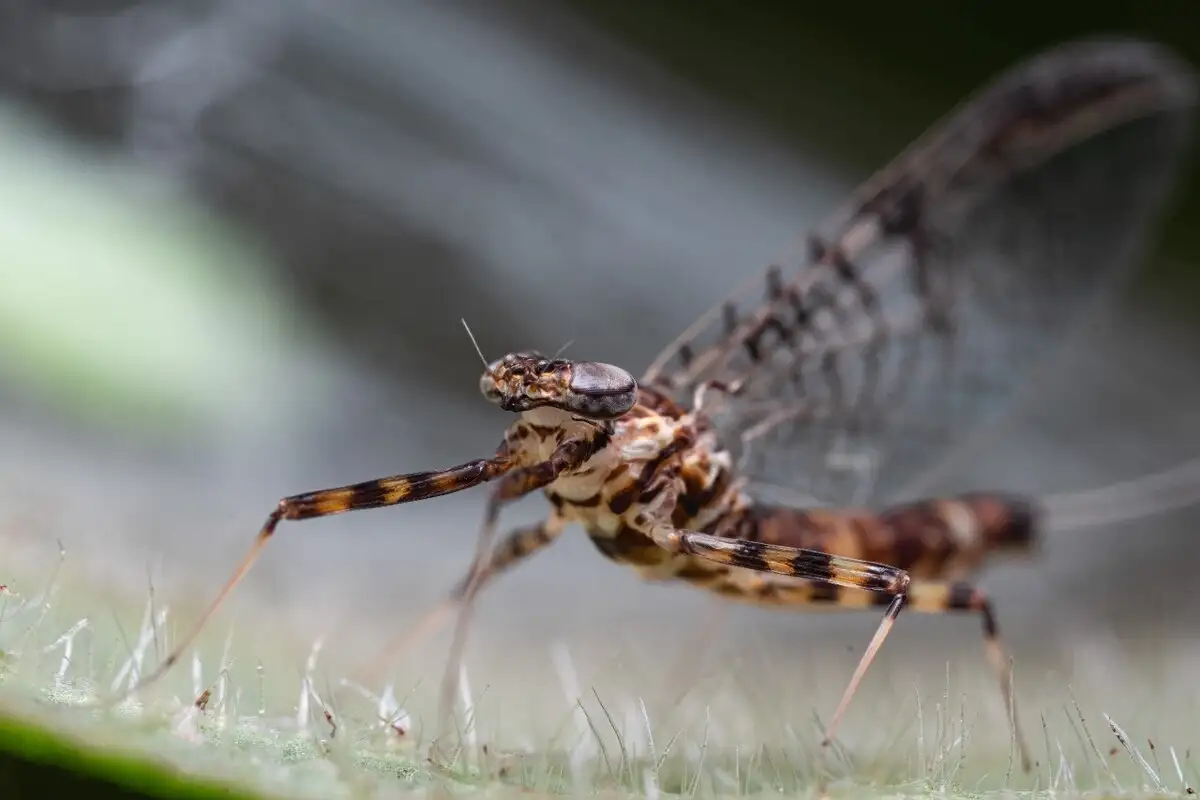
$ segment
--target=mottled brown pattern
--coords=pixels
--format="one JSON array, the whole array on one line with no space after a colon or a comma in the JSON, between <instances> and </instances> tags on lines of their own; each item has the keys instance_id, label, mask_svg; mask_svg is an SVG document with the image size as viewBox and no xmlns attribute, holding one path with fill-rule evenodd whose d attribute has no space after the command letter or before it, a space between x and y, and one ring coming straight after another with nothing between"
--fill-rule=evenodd
<instances>
[{"instance_id":1,"label":"mottled brown pattern","mask_svg":"<svg viewBox=\"0 0 1200 800\"><path fill-rule=\"evenodd\" d=\"M686 409L675 402L666 394L645 385L639 385L639 390L638 404L632 413L636 415L655 416L678 419L686 413Z\"/></svg>"},{"instance_id":2,"label":"mottled brown pattern","mask_svg":"<svg viewBox=\"0 0 1200 800\"><path fill-rule=\"evenodd\" d=\"M495 548L487 562L485 580L490 580L554 542L563 532L566 523L560 515L554 514L538 523L511 531L499 545ZM461 599L465 596L471 579L476 577L477 565L473 565L471 570L463 577L451 592L451 598Z\"/></svg>"},{"instance_id":3,"label":"mottled brown pattern","mask_svg":"<svg viewBox=\"0 0 1200 800\"><path fill-rule=\"evenodd\" d=\"M850 558L887 563L904 570L915 577L937 579L957 562L975 562L993 553L1028 549L1037 537L1031 500L1003 494L974 493L953 498L925 500L875 511L801 509L758 504L745 513L746 525L757 526L754 532L738 528L740 538L754 538L763 543L815 550ZM951 503L957 503L974 523L966 531L955 532L956 521L941 512Z\"/></svg>"},{"instance_id":4,"label":"mottled brown pattern","mask_svg":"<svg viewBox=\"0 0 1200 800\"><path fill-rule=\"evenodd\" d=\"M600 552L617 563L636 567L645 566L659 566L673 557L657 545L643 533L632 528L623 525L616 534L598 534L589 530L590 539ZM676 562L682 565L686 560L681 559Z\"/></svg>"},{"instance_id":5,"label":"mottled brown pattern","mask_svg":"<svg viewBox=\"0 0 1200 800\"><path fill-rule=\"evenodd\" d=\"M1029 553L1036 549L1038 542L1037 536L1039 512L1036 503L1029 498L1014 495L997 493L974 493L963 495L960 499L969 505L984 531L983 535L990 549L999 551Z\"/></svg>"}]
</instances>

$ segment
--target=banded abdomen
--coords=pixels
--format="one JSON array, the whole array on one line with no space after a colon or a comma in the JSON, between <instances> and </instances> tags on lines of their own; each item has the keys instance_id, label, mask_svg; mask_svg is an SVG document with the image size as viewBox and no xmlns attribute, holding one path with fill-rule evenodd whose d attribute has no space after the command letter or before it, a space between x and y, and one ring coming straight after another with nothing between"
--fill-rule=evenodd
<instances>
[{"instance_id":1,"label":"banded abdomen","mask_svg":"<svg viewBox=\"0 0 1200 800\"><path fill-rule=\"evenodd\" d=\"M737 537L889 564L908 571L914 579L941 580L956 579L978 568L987 556L1000 552L1027 553L1035 547L1038 513L1032 501L1017 495L978 492L942 498L928 499L884 508L878 511L818 509L806 510L759 504L744 511L731 534Z\"/></svg>"},{"instance_id":2,"label":"banded abdomen","mask_svg":"<svg viewBox=\"0 0 1200 800\"><path fill-rule=\"evenodd\" d=\"M1029 499L997 493L974 493L897 505L875 512L860 510L805 510L769 505L753 506L732 514L716 532L733 538L804 549L895 566L907 571L913 580L909 590L909 607L920 612L968 611L984 614L986 628L994 634L995 623L988 600L967 578L990 554L1031 552L1036 542L1037 513ZM702 558L682 556L649 569L617 552L609 556L627 563L648 577L660 577L669 569L673 578L729 599L765 606L827 608L862 608L888 604L894 596L890 593L866 591L730 566ZM597 547L613 549L613 544L596 541Z\"/></svg>"}]
</instances>

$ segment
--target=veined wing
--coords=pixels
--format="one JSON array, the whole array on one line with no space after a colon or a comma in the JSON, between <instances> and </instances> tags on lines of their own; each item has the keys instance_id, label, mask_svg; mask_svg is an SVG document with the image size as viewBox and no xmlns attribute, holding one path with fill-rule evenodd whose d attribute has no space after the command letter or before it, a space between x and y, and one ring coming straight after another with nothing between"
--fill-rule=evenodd
<instances>
[{"instance_id":1,"label":"veined wing","mask_svg":"<svg viewBox=\"0 0 1200 800\"><path fill-rule=\"evenodd\" d=\"M1083 314L1137 265L1153 236L1190 137L1197 92L1193 72L1169 52L1141 41L1086 41L1061 46L1013 68L963 103L852 194L847 203L817 227L804 255L773 267L707 313L656 358L641 381L686 403L697 385L712 380L745 385L714 417L729 444L744 440L746 476L777 484L786 481L826 504L862 503L869 497L893 498L912 476L932 467L965 433L1001 413L1024 378Z\"/></svg>"}]
</instances>

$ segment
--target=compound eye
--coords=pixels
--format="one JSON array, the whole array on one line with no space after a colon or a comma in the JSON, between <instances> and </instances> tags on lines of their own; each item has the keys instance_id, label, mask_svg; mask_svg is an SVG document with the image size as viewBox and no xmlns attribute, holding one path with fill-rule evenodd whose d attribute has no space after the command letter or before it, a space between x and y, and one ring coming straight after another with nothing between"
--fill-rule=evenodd
<instances>
[{"instance_id":1,"label":"compound eye","mask_svg":"<svg viewBox=\"0 0 1200 800\"><path fill-rule=\"evenodd\" d=\"M610 419L622 416L635 405L637 396L637 384L631 374L616 366L595 362L576 362L572 366L568 404L573 411L592 418Z\"/></svg>"}]
</instances>

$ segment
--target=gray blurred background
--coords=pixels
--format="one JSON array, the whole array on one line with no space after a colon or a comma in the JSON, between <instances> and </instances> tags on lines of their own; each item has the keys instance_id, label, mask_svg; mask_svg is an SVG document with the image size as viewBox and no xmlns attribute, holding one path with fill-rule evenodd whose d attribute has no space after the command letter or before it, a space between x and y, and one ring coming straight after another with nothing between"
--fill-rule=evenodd
<instances>
[{"instance_id":1,"label":"gray blurred background","mask_svg":"<svg viewBox=\"0 0 1200 800\"><path fill-rule=\"evenodd\" d=\"M150 575L180 632L229 572L280 495L448 464L491 452L507 419L477 397L479 362L458 320L465 317L489 358L523 346L623 364L637 373L689 321L806 232L843 195L993 72L1060 40L1094 32L1148 34L1200 61L1200 40L1173 21L1168 3L1119 16L1055 19L1043 4L858 6L744 6L725 0L675 4L399 2L344 0L7 2L0 11L0 141L9 177L0 182L0 377L0 500L6 581L37 587L64 544L73 595L135 629ZM987 572L1031 720L1080 686L1158 736L1194 730L1200 604L1194 598L1200 507L1049 538L1039 560ZM1079 341L1035 397L958 465L956 480L987 488L1049 493L1101 486L1200 455L1199 208L1192 165L1163 244L1121 306ZM468 563L486 493L480 490L411 506L285 526L206 641L216 649L230 628L272 650L290 675L315 637L329 634L327 658L352 666L442 595ZM469 654L473 682L490 687L495 712L550 725L567 712L549 648L564 642L585 681L652 696L670 682L669 669L715 603L690 589L646 586L600 557L578 531L487 592ZM873 614L808 615L734 609L718 643L724 660L699 700L746 710L745 736L769 736L775 725L828 714L876 620ZM912 686L943 692L948 662L989 736L1006 739L973 619L904 618L864 691L911 706ZM401 686L420 677L431 696L446 645L439 637L393 671ZM846 739L875 732L870 700L851 712ZM536 497L505 514L505 527L534 519L544 510ZM1108 694L1128 679L1141 680L1137 697ZM795 701L784 708L764 693L768 683Z\"/></svg>"}]
</instances>

